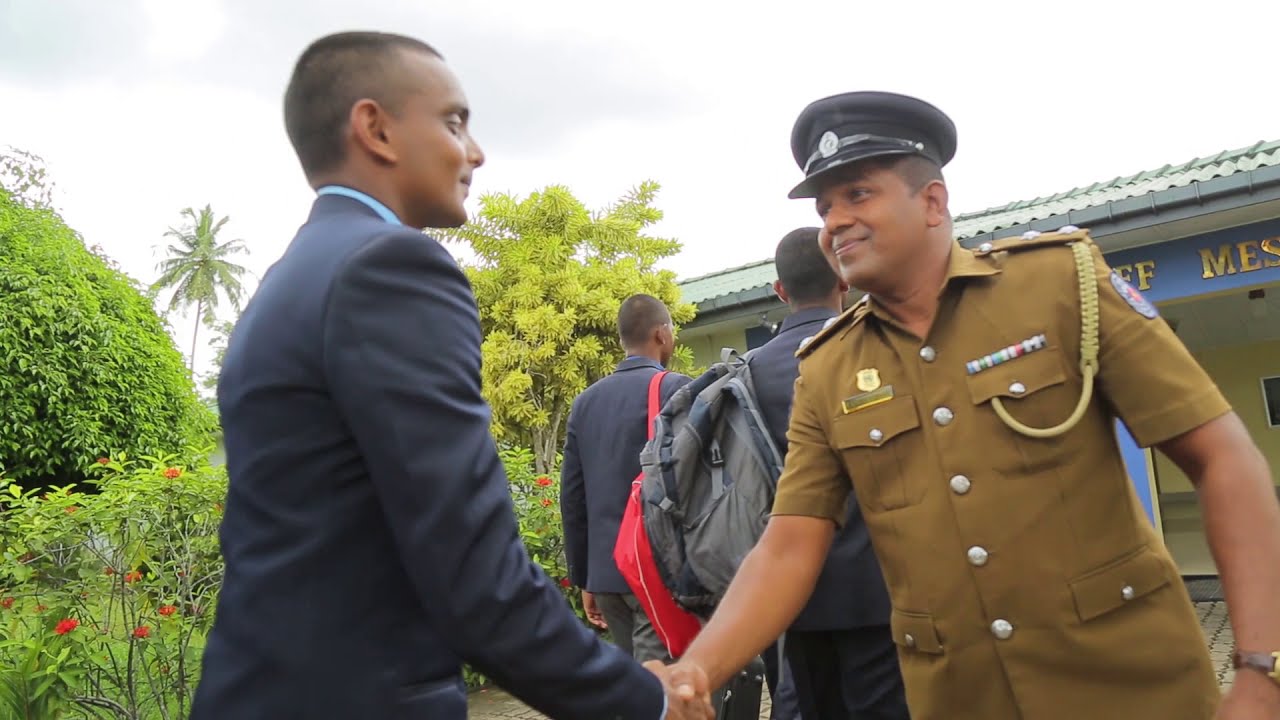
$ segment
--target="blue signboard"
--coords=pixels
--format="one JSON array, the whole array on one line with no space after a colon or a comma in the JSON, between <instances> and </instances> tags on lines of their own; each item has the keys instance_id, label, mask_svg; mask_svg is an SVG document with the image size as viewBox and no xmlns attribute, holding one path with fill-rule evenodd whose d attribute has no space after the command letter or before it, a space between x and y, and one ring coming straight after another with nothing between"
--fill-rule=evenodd
<instances>
[{"instance_id":1,"label":"blue signboard","mask_svg":"<svg viewBox=\"0 0 1280 720\"><path fill-rule=\"evenodd\" d=\"M1152 245L1116 251L1105 255L1107 263L1154 303L1235 289L1240 289L1280 281L1280 219Z\"/></svg>"}]
</instances>

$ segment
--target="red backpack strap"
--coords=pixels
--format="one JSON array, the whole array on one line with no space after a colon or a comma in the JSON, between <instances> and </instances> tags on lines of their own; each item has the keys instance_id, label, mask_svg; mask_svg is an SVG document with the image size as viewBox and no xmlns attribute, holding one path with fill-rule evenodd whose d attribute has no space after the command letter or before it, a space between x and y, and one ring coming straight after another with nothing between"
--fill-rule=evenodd
<instances>
[{"instance_id":1,"label":"red backpack strap","mask_svg":"<svg viewBox=\"0 0 1280 720\"><path fill-rule=\"evenodd\" d=\"M661 411L661 401L660 392L662 380L669 371L664 370L655 374L650 380L648 394L648 412L649 416L648 429L648 438L652 441L654 434L654 420Z\"/></svg>"}]
</instances>

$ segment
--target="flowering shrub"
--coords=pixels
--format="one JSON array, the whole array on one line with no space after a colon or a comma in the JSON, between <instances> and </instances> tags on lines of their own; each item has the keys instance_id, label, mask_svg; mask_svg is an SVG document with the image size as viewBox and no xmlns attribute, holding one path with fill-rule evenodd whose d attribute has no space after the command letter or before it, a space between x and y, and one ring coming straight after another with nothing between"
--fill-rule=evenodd
<instances>
[{"instance_id":1,"label":"flowering shrub","mask_svg":"<svg viewBox=\"0 0 1280 720\"><path fill-rule=\"evenodd\" d=\"M534 471L534 454L529 450L524 448L502 449L500 456L506 469L515 512L518 519L521 538L531 557L546 573L564 589L566 598L575 603L580 603L579 593L568 588L568 573L564 550L564 541L559 502L559 485L558 474L539 474Z\"/></svg>"},{"instance_id":2,"label":"flowering shrub","mask_svg":"<svg viewBox=\"0 0 1280 720\"><path fill-rule=\"evenodd\" d=\"M186 718L199 674L199 663L223 573L216 534L227 487L223 467L174 465L173 458L102 458L89 469L90 486L31 491L0 477L0 696L0 717L57 718L78 707L124 718ZM522 539L531 556L560 588L568 603L585 623L579 592L569 586L560 516L558 475L535 473L533 455L528 449L509 449L501 452ZM467 684L479 687L484 678L467 669Z\"/></svg>"},{"instance_id":3,"label":"flowering shrub","mask_svg":"<svg viewBox=\"0 0 1280 720\"><path fill-rule=\"evenodd\" d=\"M200 659L222 573L216 533L226 486L224 470L207 466L184 468L171 465L172 458L103 458L89 471L91 487L33 491L0 479L0 552L0 716L56 718L76 706L104 711L120 718L186 718L198 676Z\"/></svg>"}]
</instances>

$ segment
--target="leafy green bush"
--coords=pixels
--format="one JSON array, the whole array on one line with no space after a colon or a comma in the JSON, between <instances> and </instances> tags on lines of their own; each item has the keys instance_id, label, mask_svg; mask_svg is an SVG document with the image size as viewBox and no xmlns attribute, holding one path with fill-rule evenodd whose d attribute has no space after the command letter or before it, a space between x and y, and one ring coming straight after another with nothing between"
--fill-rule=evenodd
<instances>
[{"instance_id":1,"label":"leafy green bush","mask_svg":"<svg viewBox=\"0 0 1280 720\"><path fill-rule=\"evenodd\" d=\"M123 451L136 455L155 455L167 449L211 444L216 421L211 411L200 403L182 357L146 295L137 284L86 248L81 238L50 209L23 205L0 189L0 468L11 478L33 486L68 485L84 479L83 468L99 456Z\"/></svg>"}]
</instances>

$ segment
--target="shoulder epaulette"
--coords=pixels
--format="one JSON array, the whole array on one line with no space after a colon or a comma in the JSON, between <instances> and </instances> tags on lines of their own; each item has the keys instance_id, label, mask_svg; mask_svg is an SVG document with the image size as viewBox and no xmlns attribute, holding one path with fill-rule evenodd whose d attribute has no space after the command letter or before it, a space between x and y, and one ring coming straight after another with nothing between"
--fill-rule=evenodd
<instances>
[{"instance_id":1,"label":"shoulder epaulette","mask_svg":"<svg viewBox=\"0 0 1280 720\"><path fill-rule=\"evenodd\" d=\"M1014 252L1052 246L1059 246L1081 241L1092 242L1088 230L1067 226L1056 232L1042 233L1030 231L1019 236L1013 236L990 242L985 242L973 249L974 255L978 258L1001 252Z\"/></svg>"},{"instance_id":2,"label":"shoulder epaulette","mask_svg":"<svg viewBox=\"0 0 1280 720\"><path fill-rule=\"evenodd\" d=\"M827 339L843 329L850 328L857 324L870 310L868 303L869 296L865 295L840 315L833 318L827 322L821 330L801 343L795 354L796 358L804 358L820 345Z\"/></svg>"}]
</instances>

